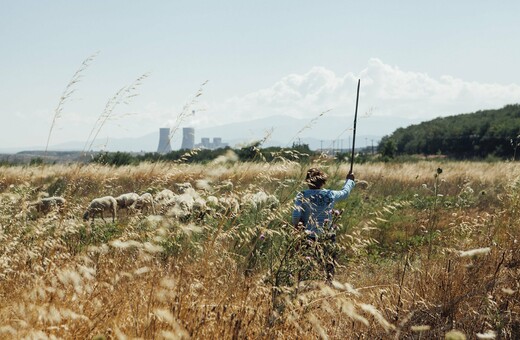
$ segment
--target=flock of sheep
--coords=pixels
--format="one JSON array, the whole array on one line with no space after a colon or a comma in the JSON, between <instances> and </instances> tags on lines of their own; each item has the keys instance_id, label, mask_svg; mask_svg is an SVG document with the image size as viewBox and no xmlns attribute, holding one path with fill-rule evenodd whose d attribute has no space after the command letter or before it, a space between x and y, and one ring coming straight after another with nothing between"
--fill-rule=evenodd
<instances>
[{"instance_id":1,"label":"flock of sheep","mask_svg":"<svg viewBox=\"0 0 520 340\"><path fill-rule=\"evenodd\" d=\"M83 216L84 221L93 220L97 217L104 218L108 213L112 218L112 223L116 220L118 212L123 210L143 213L162 214L178 217L182 219L192 218L201 219L210 211L215 211L229 215L236 215L241 207L257 208L264 207L273 208L279 205L278 199L274 196L261 191L243 195L240 202L235 195L230 194L219 197L209 196L203 199L190 183L177 184L177 194L169 189L165 189L153 195L147 192L140 195L136 193L125 193L116 197L106 196L93 199L85 210ZM57 196L42 198L28 205L31 209L35 209L38 213L47 214L52 211L62 212L67 202L65 198Z\"/></svg>"}]
</instances>

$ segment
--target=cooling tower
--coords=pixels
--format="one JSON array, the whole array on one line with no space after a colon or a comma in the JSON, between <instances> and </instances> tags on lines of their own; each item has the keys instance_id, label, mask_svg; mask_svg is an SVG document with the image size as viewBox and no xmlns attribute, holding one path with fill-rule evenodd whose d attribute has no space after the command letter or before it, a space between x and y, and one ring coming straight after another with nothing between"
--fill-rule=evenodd
<instances>
[{"instance_id":1,"label":"cooling tower","mask_svg":"<svg viewBox=\"0 0 520 340\"><path fill-rule=\"evenodd\" d=\"M183 150L190 150L194 148L195 140L195 132L194 128L186 127L188 128L183 128L183 136L181 148Z\"/></svg>"},{"instance_id":2,"label":"cooling tower","mask_svg":"<svg viewBox=\"0 0 520 340\"><path fill-rule=\"evenodd\" d=\"M168 153L172 151L170 143L170 129L168 128L160 128L160 135L159 142L157 150L157 153L164 154Z\"/></svg>"},{"instance_id":3,"label":"cooling tower","mask_svg":"<svg viewBox=\"0 0 520 340\"><path fill-rule=\"evenodd\" d=\"M209 149L211 148L210 139L206 137L202 137L204 138L201 138L201 143L204 148Z\"/></svg>"}]
</instances>

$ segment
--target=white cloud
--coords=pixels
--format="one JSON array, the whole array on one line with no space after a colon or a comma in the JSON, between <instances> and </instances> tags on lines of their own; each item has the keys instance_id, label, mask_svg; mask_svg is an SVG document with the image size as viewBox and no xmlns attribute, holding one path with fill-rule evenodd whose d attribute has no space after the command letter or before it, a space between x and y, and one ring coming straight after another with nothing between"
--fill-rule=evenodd
<instances>
[{"instance_id":1,"label":"white cloud","mask_svg":"<svg viewBox=\"0 0 520 340\"><path fill-rule=\"evenodd\" d=\"M323 67L314 67L305 74L291 74L284 77L270 87L253 92L241 97L235 97L222 102L208 105L208 114L203 115L196 120L197 124L220 123L247 120L281 114L310 119L331 108L330 115L343 115L347 112L354 112L357 79L361 78L360 112L365 112L375 108L374 115L390 116L426 120L438 117L472 112L483 109L499 108L507 104L520 102L520 85L516 84L504 85L469 82L447 75L435 79L426 73L405 71L396 66L391 66L376 58L369 60L367 67L357 75L350 73L339 75Z\"/></svg>"},{"instance_id":2,"label":"white cloud","mask_svg":"<svg viewBox=\"0 0 520 340\"><path fill-rule=\"evenodd\" d=\"M378 114L415 118L425 120L441 116L445 116L472 112L477 110L499 108L507 104L520 102L520 86L516 84L506 85L469 82L447 75L435 79L424 73L402 71L398 68L387 65L377 59L371 59L367 68L361 73L361 77L366 84L365 99L375 102L378 109Z\"/></svg>"},{"instance_id":3,"label":"white cloud","mask_svg":"<svg viewBox=\"0 0 520 340\"><path fill-rule=\"evenodd\" d=\"M289 115L295 117L311 117L316 116L322 112L341 105L350 100L353 90L355 93L355 78L351 73L339 78L331 71L322 67L315 67L303 75L292 74L285 77L268 88L239 97L232 98L225 102L223 106L236 117L258 118L278 114Z\"/></svg>"},{"instance_id":4,"label":"white cloud","mask_svg":"<svg viewBox=\"0 0 520 340\"><path fill-rule=\"evenodd\" d=\"M357 79L361 78L361 87L359 111L360 117L369 111L374 116L398 117L421 121L439 117L502 107L507 104L520 103L520 85L470 82L448 75L433 77L423 72L407 71L374 58L368 61L367 65L361 72L339 75L324 67L314 67L304 74L289 74L270 86L244 95L230 98L208 99L203 95L189 102L187 115L178 122L184 106L172 105L163 106L164 98L155 98L147 103L134 103L130 106L120 105L102 130L98 138L116 138L130 135L139 136L162 127L181 127L191 125L198 129L228 123L278 115L284 115L311 120L327 110L326 116L349 116L354 114ZM86 139L104 106L103 101L87 107L84 101L70 106L57 122L51 137L51 144L65 141ZM4 135L28 145L43 144L46 140L53 114L50 109L36 109L30 114L24 111L17 111L9 128L4 127ZM11 131L22 131L26 135L13 137ZM195 115L191 115L191 110L196 110Z\"/></svg>"}]
</instances>

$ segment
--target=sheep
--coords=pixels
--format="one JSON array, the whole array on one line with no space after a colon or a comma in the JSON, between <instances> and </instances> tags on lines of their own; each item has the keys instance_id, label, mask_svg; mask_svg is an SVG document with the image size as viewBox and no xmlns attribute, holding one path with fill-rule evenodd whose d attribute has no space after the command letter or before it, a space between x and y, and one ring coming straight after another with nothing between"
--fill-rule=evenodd
<instances>
[{"instance_id":1,"label":"sheep","mask_svg":"<svg viewBox=\"0 0 520 340\"><path fill-rule=\"evenodd\" d=\"M135 208L144 211L146 208L147 212L151 207L153 214L155 214L155 205L154 200L152 194L148 193L143 193L145 194L140 195L136 201L135 204Z\"/></svg>"},{"instance_id":2,"label":"sheep","mask_svg":"<svg viewBox=\"0 0 520 340\"><path fill-rule=\"evenodd\" d=\"M156 202L167 201L174 198L173 197L176 195L169 189L165 189L156 194L155 199Z\"/></svg>"},{"instance_id":3,"label":"sheep","mask_svg":"<svg viewBox=\"0 0 520 340\"><path fill-rule=\"evenodd\" d=\"M137 193L127 193L120 195L114 199L117 201L118 209L127 209L131 208L133 209L137 200L138 200L139 196Z\"/></svg>"},{"instance_id":4,"label":"sheep","mask_svg":"<svg viewBox=\"0 0 520 340\"><path fill-rule=\"evenodd\" d=\"M206 202L207 201L200 197L194 199L192 210L193 214L198 221L202 221L203 220L205 216L210 210L206 203Z\"/></svg>"},{"instance_id":5,"label":"sheep","mask_svg":"<svg viewBox=\"0 0 520 340\"><path fill-rule=\"evenodd\" d=\"M249 193L245 194L242 198L242 204L241 204L244 208L256 210L260 210L264 208L271 209L276 209L279 205L279 200L274 195L268 194L263 191L259 191L253 194Z\"/></svg>"},{"instance_id":6,"label":"sheep","mask_svg":"<svg viewBox=\"0 0 520 340\"><path fill-rule=\"evenodd\" d=\"M88 222L89 217L92 218L92 223L96 215L100 215L104 222L105 220L103 214L106 211L111 213L112 217L112 222L115 222L117 208L118 204L115 198L111 196L104 196L106 197L96 198L91 201L84 214L83 219Z\"/></svg>"},{"instance_id":7,"label":"sheep","mask_svg":"<svg viewBox=\"0 0 520 340\"><path fill-rule=\"evenodd\" d=\"M182 194L193 188L191 184L192 183L186 182L184 183L179 183L175 184L177 191L181 194Z\"/></svg>"},{"instance_id":8,"label":"sheep","mask_svg":"<svg viewBox=\"0 0 520 340\"><path fill-rule=\"evenodd\" d=\"M156 195L154 199L154 203L158 210L162 212L168 207L174 204L175 204L175 199L176 195L172 191L168 189L165 189L156 194Z\"/></svg>"},{"instance_id":9,"label":"sheep","mask_svg":"<svg viewBox=\"0 0 520 340\"><path fill-rule=\"evenodd\" d=\"M191 215L193 209L193 205L196 199L200 197L196 191L192 188L187 188L184 193L178 195L174 195L174 198L169 202L169 206L173 206L167 212L168 215L174 216L183 220L187 220Z\"/></svg>"},{"instance_id":10,"label":"sheep","mask_svg":"<svg viewBox=\"0 0 520 340\"><path fill-rule=\"evenodd\" d=\"M214 196L207 197L207 206L210 208L207 210L212 210L216 213L221 215L233 217L237 215L239 211L239 202L234 196L230 195L231 196L223 196L218 198Z\"/></svg>"},{"instance_id":11,"label":"sheep","mask_svg":"<svg viewBox=\"0 0 520 340\"><path fill-rule=\"evenodd\" d=\"M185 222L191 219L198 221L202 221L208 210L206 202L199 194L196 190L191 187L186 186L183 193L178 195L174 195L169 202L168 209L165 213L170 216L176 217Z\"/></svg>"},{"instance_id":12,"label":"sheep","mask_svg":"<svg viewBox=\"0 0 520 340\"><path fill-rule=\"evenodd\" d=\"M66 200L62 197L56 196L51 197L46 197L42 198L35 202L29 204L29 207L34 209L39 213L47 214L53 210L57 210L59 213L63 210L65 203L66 205Z\"/></svg>"}]
</instances>

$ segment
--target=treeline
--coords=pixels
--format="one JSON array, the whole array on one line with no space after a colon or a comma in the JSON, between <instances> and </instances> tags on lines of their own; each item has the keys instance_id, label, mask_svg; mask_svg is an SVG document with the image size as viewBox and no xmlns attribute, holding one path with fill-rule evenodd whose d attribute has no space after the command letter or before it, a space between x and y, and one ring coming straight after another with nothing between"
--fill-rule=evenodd
<instances>
[{"instance_id":1,"label":"treeline","mask_svg":"<svg viewBox=\"0 0 520 340\"><path fill-rule=\"evenodd\" d=\"M224 162L227 161L264 161L270 162L284 159L297 161L306 160L315 155L315 152L311 151L307 144L295 144L289 148L273 147L261 148L260 142L237 149L233 149L229 147L213 150L205 149L183 150L178 150L172 151L166 154L152 153L148 153L140 155L123 152L105 152L96 154L91 161L96 163L119 166L126 165L136 165L142 162L152 162L166 161L188 163L208 163L220 159Z\"/></svg>"},{"instance_id":2,"label":"treeline","mask_svg":"<svg viewBox=\"0 0 520 340\"><path fill-rule=\"evenodd\" d=\"M506 106L497 110L488 110L436 119L396 130L391 135L383 137L378 146L378 151L386 158L402 155L422 154L427 155L443 155L456 159L479 159L493 157L505 159L517 159L517 150L520 145L520 103Z\"/></svg>"}]
</instances>

